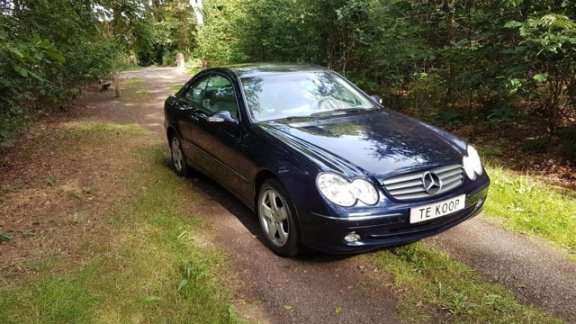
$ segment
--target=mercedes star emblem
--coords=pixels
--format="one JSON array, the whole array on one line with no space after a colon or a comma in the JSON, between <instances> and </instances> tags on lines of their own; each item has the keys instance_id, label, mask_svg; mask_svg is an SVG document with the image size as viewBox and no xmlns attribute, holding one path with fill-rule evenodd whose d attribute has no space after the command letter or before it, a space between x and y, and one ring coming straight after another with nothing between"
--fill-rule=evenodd
<instances>
[{"instance_id":1,"label":"mercedes star emblem","mask_svg":"<svg viewBox=\"0 0 576 324\"><path fill-rule=\"evenodd\" d=\"M423 175L422 179L422 183L424 188L426 192L432 195L438 193L442 188L442 182L440 178L435 173L431 172L427 172Z\"/></svg>"}]
</instances>

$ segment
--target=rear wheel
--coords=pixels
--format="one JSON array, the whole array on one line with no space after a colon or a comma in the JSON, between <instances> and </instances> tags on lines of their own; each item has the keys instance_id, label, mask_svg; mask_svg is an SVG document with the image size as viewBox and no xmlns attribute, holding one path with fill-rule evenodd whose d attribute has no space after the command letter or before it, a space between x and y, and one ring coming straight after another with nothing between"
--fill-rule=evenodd
<instances>
[{"instance_id":1,"label":"rear wheel","mask_svg":"<svg viewBox=\"0 0 576 324\"><path fill-rule=\"evenodd\" d=\"M170 147L171 149L172 164L174 168L175 173L180 176L188 176L188 168L184 154L182 148L181 143L177 135L172 135Z\"/></svg>"},{"instance_id":2,"label":"rear wheel","mask_svg":"<svg viewBox=\"0 0 576 324\"><path fill-rule=\"evenodd\" d=\"M277 254L283 256L295 256L300 252L299 235L291 202L289 196L281 184L277 181L273 179L269 179L261 186L258 201L258 215L262 231L268 246Z\"/></svg>"}]
</instances>

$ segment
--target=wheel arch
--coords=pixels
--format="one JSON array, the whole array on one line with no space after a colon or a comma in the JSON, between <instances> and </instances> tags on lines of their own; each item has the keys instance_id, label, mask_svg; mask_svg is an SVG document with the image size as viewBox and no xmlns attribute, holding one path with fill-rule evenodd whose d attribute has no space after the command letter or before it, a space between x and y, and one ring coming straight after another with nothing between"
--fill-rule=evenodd
<instances>
[{"instance_id":1,"label":"wheel arch","mask_svg":"<svg viewBox=\"0 0 576 324\"><path fill-rule=\"evenodd\" d=\"M178 135L178 133L174 126L171 125L167 127L166 132L166 137L169 143L171 142L173 136Z\"/></svg>"},{"instance_id":2,"label":"wheel arch","mask_svg":"<svg viewBox=\"0 0 576 324\"><path fill-rule=\"evenodd\" d=\"M272 172L268 170L263 170L256 175L255 182L255 205L254 203L255 212L258 216L260 218L259 206L260 192L267 181L272 180L268 185L269 187L276 188L275 190L280 194L284 196L284 199L291 213L292 222L292 233L289 237L295 237L292 242L295 244L288 252L282 252L274 247L272 243L265 238L269 247L277 254L286 257L291 257L300 254L304 247L302 243L302 236L299 212L286 186L280 177L277 176ZM259 218L260 226L262 228L262 222ZM284 245L281 249L285 249Z\"/></svg>"},{"instance_id":3,"label":"wheel arch","mask_svg":"<svg viewBox=\"0 0 576 324\"><path fill-rule=\"evenodd\" d=\"M254 202L253 207L256 214L258 210L258 201L259 197L260 189L265 182L270 179L276 180L283 188L287 194L290 194L289 190L289 186L286 185L284 179L268 169L264 169L259 171L254 179L253 200ZM290 195L289 199L294 216L296 220L297 226L300 227L300 214L293 197Z\"/></svg>"},{"instance_id":4,"label":"wheel arch","mask_svg":"<svg viewBox=\"0 0 576 324\"><path fill-rule=\"evenodd\" d=\"M275 175L272 171L265 169L264 170L260 170L256 175L253 182L253 192L254 210L257 211L258 197L260 190L261 187L265 181L271 178L275 179L279 182L285 187L285 186L280 179L280 178Z\"/></svg>"}]
</instances>

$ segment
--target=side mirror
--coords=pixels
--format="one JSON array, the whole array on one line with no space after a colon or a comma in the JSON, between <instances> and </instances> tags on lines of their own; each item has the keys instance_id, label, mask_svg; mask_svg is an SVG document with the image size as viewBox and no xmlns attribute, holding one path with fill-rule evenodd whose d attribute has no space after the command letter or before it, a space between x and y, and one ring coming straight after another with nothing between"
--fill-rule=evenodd
<instances>
[{"instance_id":1,"label":"side mirror","mask_svg":"<svg viewBox=\"0 0 576 324\"><path fill-rule=\"evenodd\" d=\"M228 110L224 110L223 111L219 111L213 114L208 117L208 122L213 123L229 123L236 124L238 123L237 119L233 118Z\"/></svg>"},{"instance_id":2,"label":"side mirror","mask_svg":"<svg viewBox=\"0 0 576 324\"><path fill-rule=\"evenodd\" d=\"M371 95L370 97L377 103L380 105L384 104L383 103L383 101L381 97L377 95Z\"/></svg>"}]
</instances>

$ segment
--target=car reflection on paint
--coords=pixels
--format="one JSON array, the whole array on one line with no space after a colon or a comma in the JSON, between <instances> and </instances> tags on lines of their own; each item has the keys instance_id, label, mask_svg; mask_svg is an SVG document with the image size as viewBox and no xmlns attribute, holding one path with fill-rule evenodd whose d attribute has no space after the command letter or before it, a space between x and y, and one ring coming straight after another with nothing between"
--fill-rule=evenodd
<instances>
[{"instance_id":1,"label":"car reflection on paint","mask_svg":"<svg viewBox=\"0 0 576 324\"><path fill-rule=\"evenodd\" d=\"M219 183L257 213L266 244L276 253L283 256L295 256L305 246L332 253L356 252L415 241L444 231L479 213L487 196L489 179L474 148L465 141L440 129L382 107L377 98L369 96L335 72L318 66L304 65L243 65L206 69L196 75L165 102L165 125L175 172L183 177L194 169L207 175Z\"/></svg>"}]
</instances>

